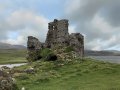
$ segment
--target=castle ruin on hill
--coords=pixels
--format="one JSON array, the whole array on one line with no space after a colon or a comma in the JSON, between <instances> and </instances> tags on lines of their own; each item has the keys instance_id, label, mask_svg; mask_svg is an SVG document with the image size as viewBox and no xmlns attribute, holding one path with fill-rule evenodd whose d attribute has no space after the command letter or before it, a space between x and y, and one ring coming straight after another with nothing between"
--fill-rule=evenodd
<instances>
[{"instance_id":1,"label":"castle ruin on hill","mask_svg":"<svg viewBox=\"0 0 120 90\"><path fill-rule=\"evenodd\" d=\"M37 52L43 48L53 48L57 46L63 46L61 47L70 46L74 48L74 49L80 57L83 57L84 55L84 37L83 35L79 33L75 33L69 34L68 30L68 26L69 26L68 20L64 19L60 20L54 19L54 21L49 23L48 24L48 31L47 36L45 42L46 43L41 43L38 39L32 36L30 36L29 35L27 44L28 52L34 52L35 52L37 56ZM28 55L29 58L31 56L30 53ZM36 56L36 60L38 58L40 58Z\"/></svg>"},{"instance_id":2,"label":"castle ruin on hill","mask_svg":"<svg viewBox=\"0 0 120 90\"><path fill-rule=\"evenodd\" d=\"M65 20L59 20L59 22L56 18L54 21L49 23L48 26L48 30L49 28L47 35L46 41L45 42L46 46L51 48L54 47L54 46L59 44L60 45L64 46L69 44L69 40L67 39L69 39L68 26L68 20L63 19Z\"/></svg>"}]
</instances>

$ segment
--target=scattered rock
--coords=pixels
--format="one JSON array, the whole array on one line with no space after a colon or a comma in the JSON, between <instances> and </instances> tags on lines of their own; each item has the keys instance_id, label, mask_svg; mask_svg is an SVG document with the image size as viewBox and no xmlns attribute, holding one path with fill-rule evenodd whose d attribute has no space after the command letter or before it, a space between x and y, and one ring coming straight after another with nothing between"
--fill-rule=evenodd
<instances>
[{"instance_id":1,"label":"scattered rock","mask_svg":"<svg viewBox=\"0 0 120 90\"><path fill-rule=\"evenodd\" d=\"M23 86L21 90L25 90L25 88Z\"/></svg>"},{"instance_id":2,"label":"scattered rock","mask_svg":"<svg viewBox=\"0 0 120 90\"><path fill-rule=\"evenodd\" d=\"M3 71L0 71L0 90L18 90L17 86L15 82L15 79L12 78L11 75L10 75Z\"/></svg>"},{"instance_id":3,"label":"scattered rock","mask_svg":"<svg viewBox=\"0 0 120 90\"><path fill-rule=\"evenodd\" d=\"M2 70L6 69L10 69L10 68L6 66L2 66L1 69L4 69Z\"/></svg>"},{"instance_id":4,"label":"scattered rock","mask_svg":"<svg viewBox=\"0 0 120 90\"><path fill-rule=\"evenodd\" d=\"M24 72L28 74L34 74L35 72L34 68L31 67L31 68L25 70Z\"/></svg>"}]
</instances>

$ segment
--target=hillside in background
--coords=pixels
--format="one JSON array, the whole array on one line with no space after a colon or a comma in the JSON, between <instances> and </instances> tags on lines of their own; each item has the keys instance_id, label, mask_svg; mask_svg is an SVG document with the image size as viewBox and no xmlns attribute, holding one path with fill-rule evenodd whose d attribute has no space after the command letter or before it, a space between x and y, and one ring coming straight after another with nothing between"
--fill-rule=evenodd
<instances>
[{"instance_id":1,"label":"hillside in background","mask_svg":"<svg viewBox=\"0 0 120 90\"><path fill-rule=\"evenodd\" d=\"M26 52L28 52L24 49L0 49L0 64L7 64L20 63L26 62Z\"/></svg>"},{"instance_id":2,"label":"hillside in background","mask_svg":"<svg viewBox=\"0 0 120 90\"><path fill-rule=\"evenodd\" d=\"M10 63L8 64L13 63L21 63L26 62L26 54L27 50L26 52L26 47L22 45L13 45L5 43L1 43L0 41L0 64L6 64Z\"/></svg>"},{"instance_id":3,"label":"hillside in background","mask_svg":"<svg viewBox=\"0 0 120 90\"><path fill-rule=\"evenodd\" d=\"M85 50L85 56L120 56L120 51L114 50L107 50L97 51L89 50Z\"/></svg>"},{"instance_id":4,"label":"hillside in background","mask_svg":"<svg viewBox=\"0 0 120 90\"><path fill-rule=\"evenodd\" d=\"M26 47L22 45L13 45L5 43L1 43L0 41L0 49L26 49Z\"/></svg>"},{"instance_id":5,"label":"hillside in background","mask_svg":"<svg viewBox=\"0 0 120 90\"><path fill-rule=\"evenodd\" d=\"M120 56L120 51L114 50L102 50L100 51L88 50L85 49L85 56ZM23 49L27 49L27 47L22 45L13 45L6 43L4 43L0 42L0 49L6 50L4 49L8 50L6 49L14 49L12 50L16 49L20 50Z\"/></svg>"}]
</instances>

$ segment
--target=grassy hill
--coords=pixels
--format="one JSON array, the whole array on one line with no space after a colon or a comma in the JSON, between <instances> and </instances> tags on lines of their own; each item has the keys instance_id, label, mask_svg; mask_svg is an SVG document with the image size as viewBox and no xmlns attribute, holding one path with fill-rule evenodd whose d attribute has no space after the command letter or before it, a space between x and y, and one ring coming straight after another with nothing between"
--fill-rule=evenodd
<instances>
[{"instance_id":1,"label":"grassy hill","mask_svg":"<svg viewBox=\"0 0 120 90\"><path fill-rule=\"evenodd\" d=\"M26 57L25 59L26 53L27 51L24 49L0 49L0 64L6 64L15 63L19 63L26 62Z\"/></svg>"},{"instance_id":2,"label":"grassy hill","mask_svg":"<svg viewBox=\"0 0 120 90\"><path fill-rule=\"evenodd\" d=\"M26 49L26 47L22 45L13 45L6 43L4 43L0 42L0 49Z\"/></svg>"},{"instance_id":3,"label":"grassy hill","mask_svg":"<svg viewBox=\"0 0 120 90\"><path fill-rule=\"evenodd\" d=\"M22 66L13 68L13 71L24 71L31 68L31 67L34 68L34 73L30 74L25 73L17 72L14 73L13 76L15 79L19 89L21 90L22 87L25 87L25 90L120 90L120 64L115 64L89 59L86 58L82 60L80 59L69 59L65 60L49 61L38 61ZM26 62L25 56L26 54L26 50L18 50L9 49L5 50L0 50L0 64L11 63L15 63Z\"/></svg>"},{"instance_id":4,"label":"grassy hill","mask_svg":"<svg viewBox=\"0 0 120 90\"><path fill-rule=\"evenodd\" d=\"M33 67L36 72L33 74L28 74L22 73L24 74L17 73L14 75L17 80L18 87L20 88L25 87L26 89L24 90L120 90L120 66L119 64L103 63L105 62L96 61L89 59L79 60L81 59L74 59L76 60L64 61L56 61L52 62L42 61L35 62L27 65L16 68L14 69L19 70L23 70Z\"/></svg>"}]
</instances>

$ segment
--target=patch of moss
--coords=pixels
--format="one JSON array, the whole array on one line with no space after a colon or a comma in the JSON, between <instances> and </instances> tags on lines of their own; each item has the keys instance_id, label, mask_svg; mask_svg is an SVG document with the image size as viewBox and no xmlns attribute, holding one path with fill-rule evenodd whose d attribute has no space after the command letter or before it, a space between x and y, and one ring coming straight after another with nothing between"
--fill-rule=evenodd
<instances>
[{"instance_id":1,"label":"patch of moss","mask_svg":"<svg viewBox=\"0 0 120 90\"><path fill-rule=\"evenodd\" d=\"M40 55L44 58L49 54L52 54L53 53L52 50L49 49L49 48L45 48L40 51Z\"/></svg>"},{"instance_id":2,"label":"patch of moss","mask_svg":"<svg viewBox=\"0 0 120 90\"><path fill-rule=\"evenodd\" d=\"M71 46L67 47L65 49L66 54L67 53L73 51L74 51L73 47Z\"/></svg>"}]
</instances>

